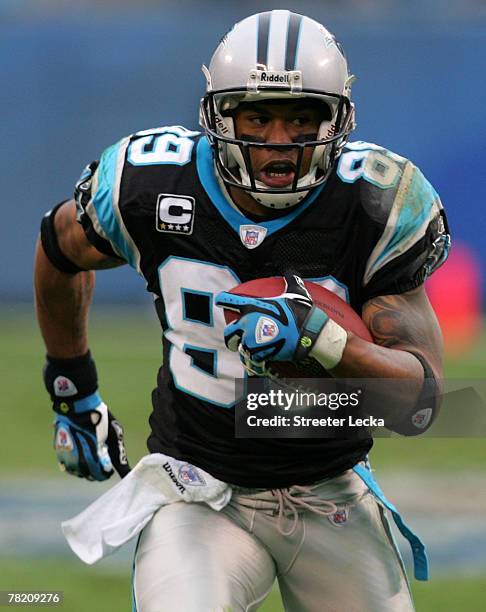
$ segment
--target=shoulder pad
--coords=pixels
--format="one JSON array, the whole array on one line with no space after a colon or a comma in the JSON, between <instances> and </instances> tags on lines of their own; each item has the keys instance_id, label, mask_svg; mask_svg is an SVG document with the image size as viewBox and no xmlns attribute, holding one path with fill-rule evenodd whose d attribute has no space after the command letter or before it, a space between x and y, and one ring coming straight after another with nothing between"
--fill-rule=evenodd
<instances>
[{"instance_id":1,"label":"shoulder pad","mask_svg":"<svg viewBox=\"0 0 486 612\"><path fill-rule=\"evenodd\" d=\"M89 218L94 230L102 240L109 244L114 253L138 270L140 257L138 252L124 224L119 208L119 197L124 158L131 137L127 137L104 150L100 158L99 164L93 174L91 181L90 198L84 209Z\"/></svg>"},{"instance_id":2,"label":"shoulder pad","mask_svg":"<svg viewBox=\"0 0 486 612\"><path fill-rule=\"evenodd\" d=\"M406 166L410 162L405 158L375 144L362 141L348 143L340 158L337 169L337 174L344 183L355 183L360 193L361 205L369 217L377 223L385 224L389 215Z\"/></svg>"},{"instance_id":3,"label":"shoulder pad","mask_svg":"<svg viewBox=\"0 0 486 612\"><path fill-rule=\"evenodd\" d=\"M437 192L416 166L405 158L375 144L360 141L346 145L337 167L337 175L344 183L356 183L361 207L374 224L378 232L378 238L367 261L362 281L363 286L380 284L384 287L385 270L394 270L388 282L391 290L412 288L433 272L447 257L450 241L442 205ZM399 278L404 273L408 278L404 280Z\"/></svg>"},{"instance_id":4,"label":"shoulder pad","mask_svg":"<svg viewBox=\"0 0 486 612\"><path fill-rule=\"evenodd\" d=\"M188 130L182 126L164 126L138 132L131 136L127 152L127 163L132 166L149 166L153 165L166 164L183 166L190 162L195 138L199 136L201 132Z\"/></svg>"},{"instance_id":5,"label":"shoulder pad","mask_svg":"<svg viewBox=\"0 0 486 612\"><path fill-rule=\"evenodd\" d=\"M173 126L163 126L140 131L132 135L132 137L135 137L153 135L168 133L175 134L182 137L187 137L191 138L199 135L201 133L198 131L193 131L189 130L184 127L179 125Z\"/></svg>"}]
</instances>

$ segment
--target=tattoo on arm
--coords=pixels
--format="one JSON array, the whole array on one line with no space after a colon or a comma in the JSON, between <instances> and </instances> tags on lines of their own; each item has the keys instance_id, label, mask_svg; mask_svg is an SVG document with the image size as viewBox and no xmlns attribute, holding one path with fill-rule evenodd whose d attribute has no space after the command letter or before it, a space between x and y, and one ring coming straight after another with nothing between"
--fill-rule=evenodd
<instances>
[{"instance_id":1,"label":"tattoo on arm","mask_svg":"<svg viewBox=\"0 0 486 612\"><path fill-rule=\"evenodd\" d=\"M423 288L419 288L400 295L379 296L366 303L363 310L363 319L368 326L376 343L387 348L398 349L420 354L428 363L438 378L442 377L442 336L437 319Z\"/></svg>"}]
</instances>

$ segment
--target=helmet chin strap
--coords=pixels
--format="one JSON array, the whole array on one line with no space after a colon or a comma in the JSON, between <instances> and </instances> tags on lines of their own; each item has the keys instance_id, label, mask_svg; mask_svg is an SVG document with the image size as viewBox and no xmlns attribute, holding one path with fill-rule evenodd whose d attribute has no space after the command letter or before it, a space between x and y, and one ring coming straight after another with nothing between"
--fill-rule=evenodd
<instances>
[{"instance_id":1,"label":"helmet chin strap","mask_svg":"<svg viewBox=\"0 0 486 612\"><path fill-rule=\"evenodd\" d=\"M285 193L269 193L249 191L248 193L260 204L268 208L275 210L291 208L300 203L309 193L310 189L309 190ZM311 184L315 179L317 168L315 167L297 181L297 187L304 187ZM240 167L240 177L243 185L247 186L251 186L250 178L246 170ZM255 186L260 189L264 190L269 188L263 182L255 181Z\"/></svg>"},{"instance_id":2,"label":"helmet chin strap","mask_svg":"<svg viewBox=\"0 0 486 612\"><path fill-rule=\"evenodd\" d=\"M305 198L309 191L281 194L268 194L260 192L249 192L252 197L260 204L273 210L289 209L297 205Z\"/></svg>"}]
</instances>

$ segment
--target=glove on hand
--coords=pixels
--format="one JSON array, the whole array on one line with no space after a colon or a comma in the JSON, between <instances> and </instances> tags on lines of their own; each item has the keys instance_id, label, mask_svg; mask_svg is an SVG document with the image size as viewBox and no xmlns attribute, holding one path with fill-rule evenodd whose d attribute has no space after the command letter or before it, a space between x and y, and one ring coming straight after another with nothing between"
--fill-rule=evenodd
<instances>
[{"instance_id":1,"label":"glove on hand","mask_svg":"<svg viewBox=\"0 0 486 612\"><path fill-rule=\"evenodd\" d=\"M252 298L226 292L219 293L216 299L216 304L229 310L234 310L243 316L226 326L224 333L226 346L233 351L239 350L244 362L249 359L258 369L262 369L262 361L301 361L307 356L320 332L329 319L327 314L313 305L312 299L301 277L288 273L285 277L286 288L280 296L268 298Z\"/></svg>"},{"instance_id":2,"label":"glove on hand","mask_svg":"<svg viewBox=\"0 0 486 612\"><path fill-rule=\"evenodd\" d=\"M84 356L71 359L53 359L48 356L44 372L44 381L53 402L53 408L56 413L54 428L54 445L60 467L69 473L91 480L106 480L113 474L114 468L122 478L130 471L123 436L123 429L108 409L97 391L97 377L95 364L89 352Z\"/></svg>"}]
</instances>

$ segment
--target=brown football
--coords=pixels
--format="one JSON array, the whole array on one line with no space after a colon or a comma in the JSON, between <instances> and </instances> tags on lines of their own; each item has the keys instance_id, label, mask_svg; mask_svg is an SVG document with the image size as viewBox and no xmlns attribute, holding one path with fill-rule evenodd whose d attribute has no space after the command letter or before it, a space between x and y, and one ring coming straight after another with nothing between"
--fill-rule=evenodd
<instances>
[{"instance_id":1,"label":"brown football","mask_svg":"<svg viewBox=\"0 0 486 612\"><path fill-rule=\"evenodd\" d=\"M316 283L309 281L303 281L311 296L315 305L328 314L328 316L348 331L350 331L364 340L373 342L371 334L363 321L350 305L333 292ZM282 378L319 378L328 376L326 370L314 358L308 358L300 363L286 362L269 362L270 370ZM283 293L285 286L284 277L269 277L249 281L232 288L229 292L250 297L276 297ZM227 324L239 318L238 313L225 309L224 315Z\"/></svg>"}]
</instances>

